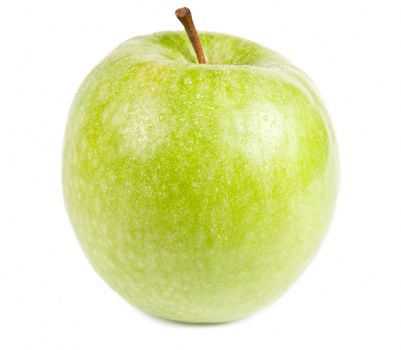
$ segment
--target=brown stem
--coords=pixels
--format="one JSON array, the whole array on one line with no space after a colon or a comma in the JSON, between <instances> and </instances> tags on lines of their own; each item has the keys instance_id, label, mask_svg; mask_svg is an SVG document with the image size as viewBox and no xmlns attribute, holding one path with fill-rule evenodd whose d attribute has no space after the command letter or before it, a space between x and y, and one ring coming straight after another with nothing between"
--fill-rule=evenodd
<instances>
[{"instance_id":1,"label":"brown stem","mask_svg":"<svg viewBox=\"0 0 401 350\"><path fill-rule=\"evenodd\" d=\"M206 60L203 51L198 33L193 22L191 12L187 7L182 7L175 11L176 16L180 21L183 25L190 40L194 49L199 63L202 64L206 64Z\"/></svg>"}]
</instances>

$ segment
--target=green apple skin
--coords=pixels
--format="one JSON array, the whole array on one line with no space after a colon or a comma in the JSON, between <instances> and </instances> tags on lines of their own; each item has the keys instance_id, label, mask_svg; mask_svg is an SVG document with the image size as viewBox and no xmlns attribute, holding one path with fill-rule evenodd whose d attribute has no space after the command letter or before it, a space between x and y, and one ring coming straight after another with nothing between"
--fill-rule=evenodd
<instances>
[{"instance_id":1,"label":"green apple skin","mask_svg":"<svg viewBox=\"0 0 401 350\"><path fill-rule=\"evenodd\" d=\"M239 319L272 302L287 290L308 264L320 245L333 210L338 185L338 160L335 136L326 110L308 78L279 54L247 40L223 34L200 33L208 64L199 65L185 32L163 32L127 40L109 54L85 79L73 102L66 131L63 160L63 182L66 207L82 248L95 269L112 288L137 307L159 317L190 323L219 323Z\"/></svg>"}]
</instances>

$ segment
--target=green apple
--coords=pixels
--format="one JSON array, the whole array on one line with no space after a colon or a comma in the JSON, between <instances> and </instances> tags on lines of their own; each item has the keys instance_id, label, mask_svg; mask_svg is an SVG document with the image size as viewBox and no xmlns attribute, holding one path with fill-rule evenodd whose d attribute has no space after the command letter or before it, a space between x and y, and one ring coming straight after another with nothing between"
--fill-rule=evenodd
<instances>
[{"instance_id":1,"label":"green apple","mask_svg":"<svg viewBox=\"0 0 401 350\"><path fill-rule=\"evenodd\" d=\"M335 138L327 111L308 78L279 54L250 41L228 35L203 32L200 37L208 64L198 64L186 32L163 32L128 40L111 52L85 79L73 102L66 131L63 161L63 182L66 207L82 248L95 269L112 288L137 307L160 317L184 322L217 323L239 319L272 302L288 289L308 264L320 245L334 208L338 179L338 158Z\"/></svg>"}]
</instances>

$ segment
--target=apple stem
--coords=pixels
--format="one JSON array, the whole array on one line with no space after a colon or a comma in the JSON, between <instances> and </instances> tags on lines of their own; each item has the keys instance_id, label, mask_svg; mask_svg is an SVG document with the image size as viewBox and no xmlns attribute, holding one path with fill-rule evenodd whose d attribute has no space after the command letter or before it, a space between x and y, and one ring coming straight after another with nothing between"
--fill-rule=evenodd
<instances>
[{"instance_id":1,"label":"apple stem","mask_svg":"<svg viewBox=\"0 0 401 350\"><path fill-rule=\"evenodd\" d=\"M204 54L201 44L200 39L192 18L191 12L188 7L183 7L176 10L175 14L178 19L183 25L195 51L199 64L206 64L206 60Z\"/></svg>"}]
</instances>

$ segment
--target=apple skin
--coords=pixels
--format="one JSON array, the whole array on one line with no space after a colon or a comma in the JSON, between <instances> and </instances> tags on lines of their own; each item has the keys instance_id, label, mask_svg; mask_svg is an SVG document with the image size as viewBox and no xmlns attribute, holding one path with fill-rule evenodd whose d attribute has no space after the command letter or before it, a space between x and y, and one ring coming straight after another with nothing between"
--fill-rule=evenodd
<instances>
[{"instance_id":1,"label":"apple skin","mask_svg":"<svg viewBox=\"0 0 401 350\"><path fill-rule=\"evenodd\" d=\"M86 77L73 102L66 131L63 160L63 184L66 207L81 246L94 268L112 288L137 307L159 317L185 322L218 323L239 319L272 302L287 290L308 264L320 245L333 211L338 184L338 160L335 136L326 110L308 78L279 54L250 41L224 34L200 33L208 65L199 65L185 32L163 32L128 40L113 51Z\"/></svg>"}]
</instances>

